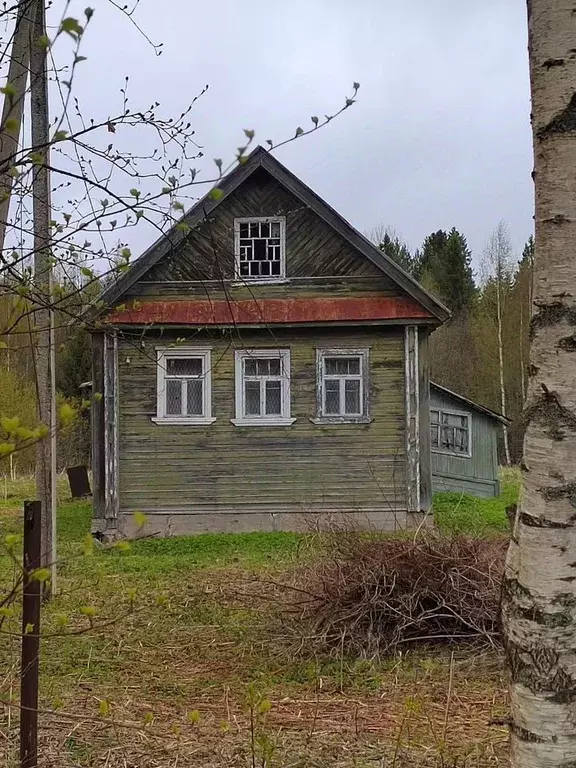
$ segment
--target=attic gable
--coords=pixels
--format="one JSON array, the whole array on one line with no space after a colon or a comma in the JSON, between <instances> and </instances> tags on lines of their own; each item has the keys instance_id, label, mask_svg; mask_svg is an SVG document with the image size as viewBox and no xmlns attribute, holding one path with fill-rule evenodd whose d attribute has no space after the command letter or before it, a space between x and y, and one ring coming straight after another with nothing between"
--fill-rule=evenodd
<instances>
[{"instance_id":1,"label":"attic gable","mask_svg":"<svg viewBox=\"0 0 576 768\"><path fill-rule=\"evenodd\" d=\"M238 166L218 184L222 194L217 201L207 195L185 214L184 220L193 231L183 235L181 228L174 228L150 247L117 282L105 291L102 298L105 306L114 306L139 281L230 279L233 275L233 240L230 228L217 226L218 221L232 223L237 214L272 216L271 208L282 209L297 221L299 217L310 217L310 227L303 226L298 236L302 238L298 248L294 243L293 254L299 253L290 267L308 274L383 276L434 317L441 322L449 317L449 311L409 275L358 232L335 211L263 148L257 147L243 164ZM304 238L312 238L312 234L319 239L315 244L307 244ZM257 210L259 214L247 214L248 210Z\"/></svg>"},{"instance_id":2,"label":"attic gable","mask_svg":"<svg viewBox=\"0 0 576 768\"><path fill-rule=\"evenodd\" d=\"M264 169L260 168L247 179L220 205L188 234L183 242L152 267L141 279L154 282L169 281L234 280L234 224L237 219L256 217L281 217L285 223L285 246L286 278L296 278L334 276L381 277L383 272L364 256L345 239Z\"/></svg>"}]
</instances>

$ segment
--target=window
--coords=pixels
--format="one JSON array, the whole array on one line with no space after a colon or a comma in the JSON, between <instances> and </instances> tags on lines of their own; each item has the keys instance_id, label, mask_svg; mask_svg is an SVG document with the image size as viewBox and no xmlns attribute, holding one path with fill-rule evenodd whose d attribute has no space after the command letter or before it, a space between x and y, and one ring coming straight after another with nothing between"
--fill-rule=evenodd
<instances>
[{"instance_id":1,"label":"window","mask_svg":"<svg viewBox=\"0 0 576 768\"><path fill-rule=\"evenodd\" d=\"M157 353L157 416L152 420L158 423L183 424L211 424L214 420L211 413L211 354L209 349L187 348L158 348Z\"/></svg>"},{"instance_id":2,"label":"window","mask_svg":"<svg viewBox=\"0 0 576 768\"><path fill-rule=\"evenodd\" d=\"M470 457L470 415L468 414L435 409L431 409L430 413L431 431L431 446L433 450Z\"/></svg>"},{"instance_id":3,"label":"window","mask_svg":"<svg viewBox=\"0 0 576 768\"><path fill-rule=\"evenodd\" d=\"M317 351L317 419L312 420L319 423L369 422L368 391L368 350L346 349L337 350L323 349Z\"/></svg>"},{"instance_id":4,"label":"window","mask_svg":"<svg viewBox=\"0 0 576 768\"><path fill-rule=\"evenodd\" d=\"M285 219L281 217L272 218L266 217L235 220L235 243L236 277L243 280L267 280L280 279L285 276Z\"/></svg>"},{"instance_id":5,"label":"window","mask_svg":"<svg viewBox=\"0 0 576 768\"><path fill-rule=\"evenodd\" d=\"M238 426L261 425L291 425L295 420L290 415L290 350L277 350L259 349L235 351L236 393L236 418L231 421Z\"/></svg>"}]
</instances>

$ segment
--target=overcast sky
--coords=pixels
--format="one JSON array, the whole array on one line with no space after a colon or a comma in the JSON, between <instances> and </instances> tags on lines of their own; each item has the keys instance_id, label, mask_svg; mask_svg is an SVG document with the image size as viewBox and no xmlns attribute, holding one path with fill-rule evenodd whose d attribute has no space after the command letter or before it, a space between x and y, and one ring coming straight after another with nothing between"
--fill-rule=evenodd
<instances>
[{"instance_id":1,"label":"overcast sky","mask_svg":"<svg viewBox=\"0 0 576 768\"><path fill-rule=\"evenodd\" d=\"M531 147L525 5L521 0L272 0L220 0L214 4L179 0L141 0L135 19L154 40L165 45L160 58L123 16L104 0L92 0L96 13L84 43L81 83L91 105L109 105L112 114L124 74L129 74L132 105L158 99L166 113L176 113L207 83L211 87L193 110L193 124L209 161L202 166L210 174L212 157L231 159L245 128L254 128L258 142L287 137L310 117L339 109L354 80L361 83L357 104L325 129L279 150L278 158L364 233L379 224L392 226L414 248L430 231L455 226L465 234L477 260L489 235L501 219L508 223L517 252L532 230ZM147 243L135 243L135 252Z\"/></svg>"}]
</instances>

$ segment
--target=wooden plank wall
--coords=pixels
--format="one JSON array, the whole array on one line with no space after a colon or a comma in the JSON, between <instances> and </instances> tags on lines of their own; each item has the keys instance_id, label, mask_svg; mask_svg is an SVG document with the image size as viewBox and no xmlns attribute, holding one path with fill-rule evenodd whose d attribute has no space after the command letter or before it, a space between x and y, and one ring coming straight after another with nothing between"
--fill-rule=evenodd
<instances>
[{"instance_id":1,"label":"wooden plank wall","mask_svg":"<svg viewBox=\"0 0 576 768\"><path fill-rule=\"evenodd\" d=\"M172 515L209 513L212 530L228 530L217 515L252 513L317 512L324 510L405 510L404 329L323 329L236 331L234 336L214 332L211 336L200 331L188 336L188 343L212 347L213 424L209 426L172 426L155 424L150 419L156 415L156 345L165 345L184 334L173 332L158 336L146 333L143 347L136 333L133 342L128 337L119 340L120 440L120 509L124 514L136 510ZM229 420L234 417L234 348L289 347L291 351L291 408L296 421L291 427L235 427ZM372 424L317 426L310 421L316 413L315 347L370 347L370 388Z\"/></svg>"}]
</instances>

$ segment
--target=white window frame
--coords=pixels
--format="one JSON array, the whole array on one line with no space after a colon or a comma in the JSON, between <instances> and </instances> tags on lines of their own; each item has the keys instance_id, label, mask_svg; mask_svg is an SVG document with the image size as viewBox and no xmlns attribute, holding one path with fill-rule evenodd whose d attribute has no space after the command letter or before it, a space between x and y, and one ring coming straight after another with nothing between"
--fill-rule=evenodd
<instances>
[{"instance_id":1,"label":"white window frame","mask_svg":"<svg viewBox=\"0 0 576 768\"><path fill-rule=\"evenodd\" d=\"M286 281L286 220L284 216L270 216L268 217L252 217L236 218L234 221L234 280L242 283L271 284ZM240 224L245 223L280 223L280 275L276 276L242 276L240 273Z\"/></svg>"},{"instance_id":2,"label":"white window frame","mask_svg":"<svg viewBox=\"0 0 576 768\"><path fill-rule=\"evenodd\" d=\"M460 452L438 447L432 446L432 438L430 433L431 452L446 455L458 458L472 458L472 416L470 412L461 411L439 407L430 404L430 412L435 411L439 413L439 430L442 426L441 418L443 413L444 414L467 418L468 446L468 452ZM430 415L430 432L432 428L432 419ZM441 443L439 431L439 445Z\"/></svg>"},{"instance_id":3,"label":"white window frame","mask_svg":"<svg viewBox=\"0 0 576 768\"><path fill-rule=\"evenodd\" d=\"M365 424L371 422L370 409L369 348L316 348L316 384L317 416L310 420L316 424ZM333 357L360 357L360 402L363 412L359 414L326 414L324 410L325 400L325 359ZM345 376L341 377L328 376L328 378L345 378Z\"/></svg>"},{"instance_id":4,"label":"white window frame","mask_svg":"<svg viewBox=\"0 0 576 768\"><path fill-rule=\"evenodd\" d=\"M235 350L235 418L230 421L237 426L289 426L297 420L291 417L290 412L290 349L278 349L265 348L261 349ZM280 359L281 367L281 415L266 415L260 416L246 415L245 406L244 361L251 358L257 358Z\"/></svg>"},{"instance_id":5,"label":"white window frame","mask_svg":"<svg viewBox=\"0 0 576 768\"><path fill-rule=\"evenodd\" d=\"M211 348L201 347L157 347L157 415L151 420L157 424L176 425L210 425L216 420L212 415L211 360ZM180 416L166 413L166 380L167 362L168 358L202 358L203 372L203 397L204 413L200 415L184 415Z\"/></svg>"}]
</instances>

